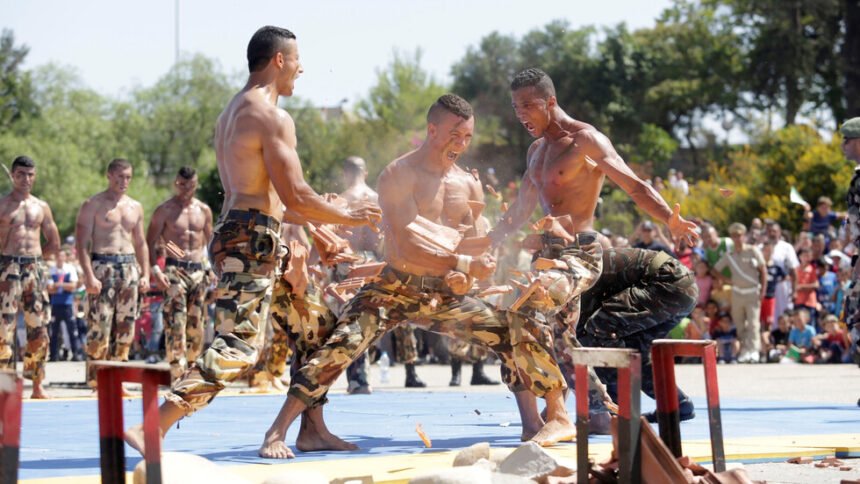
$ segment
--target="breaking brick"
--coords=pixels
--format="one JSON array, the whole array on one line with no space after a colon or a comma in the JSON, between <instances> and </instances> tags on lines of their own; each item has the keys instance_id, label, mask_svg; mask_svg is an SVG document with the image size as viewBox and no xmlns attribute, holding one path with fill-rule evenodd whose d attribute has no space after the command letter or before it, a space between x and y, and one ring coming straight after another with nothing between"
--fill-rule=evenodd
<instances>
[{"instance_id":1,"label":"breaking brick","mask_svg":"<svg viewBox=\"0 0 860 484\"><path fill-rule=\"evenodd\" d=\"M432 448L432 442L423 429L421 423L417 423L415 428L416 432L422 441L426 448Z\"/></svg>"}]
</instances>

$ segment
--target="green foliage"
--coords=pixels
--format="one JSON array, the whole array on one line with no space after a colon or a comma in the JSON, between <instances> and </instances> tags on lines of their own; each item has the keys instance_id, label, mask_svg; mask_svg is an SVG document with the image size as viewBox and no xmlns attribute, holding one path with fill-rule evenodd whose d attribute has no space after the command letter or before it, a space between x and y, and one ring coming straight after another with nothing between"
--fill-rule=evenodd
<instances>
[{"instance_id":1,"label":"green foliage","mask_svg":"<svg viewBox=\"0 0 860 484\"><path fill-rule=\"evenodd\" d=\"M637 139L636 148L631 151L630 161L636 163L652 163L654 172L661 173L665 173L669 167L669 163L678 148L679 144L671 135L661 128L652 124L644 124Z\"/></svg>"},{"instance_id":2,"label":"green foliage","mask_svg":"<svg viewBox=\"0 0 860 484\"><path fill-rule=\"evenodd\" d=\"M844 199L854 168L844 160L839 145L841 140L837 137L830 141L823 140L816 131L806 126L791 126L764 136L751 145L735 151L728 166L711 163L709 178L692 185L689 196L681 202L685 212L711 221L723 229L733 222L747 223L754 217L770 218L779 221L784 228L794 231L799 230L804 208L789 202L790 187L795 186L806 201L814 204L819 196L826 195L833 199L837 210L845 210ZM727 197L721 196L719 188L734 190L733 194Z\"/></svg>"},{"instance_id":3,"label":"green foliage","mask_svg":"<svg viewBox=\"0 0 860 484\"><path fill-rule=\"evenodd\" d=\"M0 131L11 129L14 124L27 118L38 115L38 108L33 99L33 85L29 72L22 70L21 67L29 51L28 46L15 46L13 31L4 28L0 34Z\"/></svg>"},{"instance_id":4,"label":"green foliage","mask_svg":"<svg viewBox=\"0 0 860 484\"><path fill-rule=\"evenodd\" d=\"M197 168L210 168L213 161L212 141L216 119L238 86L221 69L217 61L199 54L176 63L170 71L151 87L136 90L133 94L133 109L122 110L123 116L116 119L123 133L134 133L133 145L142 157L148 161L152 169L152 176L159 184L166 184L173 180L178 169L185 164Z\"/></svg>"}]
</instances>

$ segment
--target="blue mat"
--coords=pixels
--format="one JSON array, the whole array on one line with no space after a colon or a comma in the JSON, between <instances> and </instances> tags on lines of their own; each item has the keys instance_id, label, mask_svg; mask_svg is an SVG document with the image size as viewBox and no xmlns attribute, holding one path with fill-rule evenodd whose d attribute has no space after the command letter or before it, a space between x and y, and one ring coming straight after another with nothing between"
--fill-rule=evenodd
<instances>
[{"instance_id":1,"label":"blue mat","mask_svg":"<svg viewBox=\"0 0 860 484\"><path fill-rule=\"evenodd\" d=\"M510 394L487 393L378 392L363 396L331 395L325 418L334 433L360 446L361 450L354 452L331 452L297 453L297 460L304 461L435 452L459 448L485 441L499 447L519 445L521 428L515 402ZM20 479L99 474L99 439L96 400L25 402L23 414ZM210 406L172 429L165 441L163 450L193 453L220 463L247 463L270 464L274 461L258 458L257 451L263 436L284 400L284 396L226 396L215 399ZM725 437L741 437L845 433L860 427L860 411L854 406L799 402L723 399L722 416ZM696 440L709 438L705 399L695 399L697 419L682 423L682 438ZM142 422L141 400L133 399L124 401L126 426ZM419 421L433 441L433 449L424 449L414 429ZM126 447L128 471L141 460L133 449ZM642 411L654 410L654 402L643 396ZM294 445L298 425L294 423L286 443ZM609 436L592 436L590 443L610 442ZM572 414L574 410L572 400L568 405Z\"/></svg>"}]
</instances>

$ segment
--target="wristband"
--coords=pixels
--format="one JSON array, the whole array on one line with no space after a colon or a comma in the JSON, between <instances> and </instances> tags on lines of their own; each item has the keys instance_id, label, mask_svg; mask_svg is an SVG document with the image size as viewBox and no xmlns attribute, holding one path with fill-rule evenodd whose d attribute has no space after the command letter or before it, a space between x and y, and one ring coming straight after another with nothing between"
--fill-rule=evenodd
<instances>
[{"instance_id":1,"label":"wristband","mask_svg":"<svg viewBox=\"0 0 860 484\"><path fill-rule=\"evenodd\" d=\"M456 270L468 275L469 273L469 268L472 261L472 257L467 255L457 255L457 259Z\"/></svg>"},{"instance_id":2,"label":"wristband","mask_svg":"<svg viewBox=\"0 0 860 484\"><path fill-rule=\"evenodd\" d=\"M152 265L151 268L151 272L154 274L161 274L162 272L160 266L156 265Z\"/></svg>"}]
</instances>

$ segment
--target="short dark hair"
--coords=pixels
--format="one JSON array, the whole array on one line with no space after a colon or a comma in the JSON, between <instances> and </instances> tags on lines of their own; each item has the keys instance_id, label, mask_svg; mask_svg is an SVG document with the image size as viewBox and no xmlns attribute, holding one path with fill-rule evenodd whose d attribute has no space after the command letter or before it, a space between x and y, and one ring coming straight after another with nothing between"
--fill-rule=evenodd
<instances>
[{"instance_id":1,"label":"short dark hair","mask_svg":"<svg viewBox=\"0 0 860 484\"><path fill-rule=\"evenodd\" d=\"M123 158L116 158L111 161L108 166L107 171L111 173L118 170L123 170L127 168L132 168L131 163L127 160Z\"/></svg>"},{"instance_id":2,"label":"short dark hair","mask_svg":"<svg viewBox=\"0 0 860 484\"><path fill-rule=\"evenodd\" d=\"M465 120L472 118L473 114L473 108L464 98L454 94L448 93L439 97L429 109L427 115L427 123L437 123L440 115L442 111L446 111L450 113L458 116Z\"/></svg>"},{"instance_id":3,"label":"short dark hair","mask_svg":"<svg viewBox=\"0 0 860 484\"><path fill-rule=\"evenodd\" d=\"M35 168L35 163L30 157L22 155L15 158L12 163L12 167L11 171L15 171L16 167L29 168Z\"/></svg>"},{"instance_id":4,"label":"short dark hair","mask_svg":"<svg viewBox=\"0 0 860 484\"><path fill-rule=\"evenodd\" d=\"M517 73L513 78L510 85L511 91L515 91L522 88L534 86L545 98L556 95L556 91L553 82L547 73L538 68L528 68Z\"/></svg>"},{"instance_id":5,"label":"short dark hair","mask_svg":"<svg viewBox=\"0 0 860 484\"><path fill-rule=\"evenodd\" d=\"M255 72L264 69L271 59L278 51L282 49L285 42L291 39L296 39L295 34L288 30L283 28L272 26L264 26L256 31L249 42L247 49L247 57L249 72Z\"/></svg>"},{"instance_id":6,"label":"short dark hair","mask_svg":"<svg viewBox=\"0 0 860 484\"><path fill-rule=\"evenodd\" d=\"M194 168L187 166L182 166L178 171L177 176L182 178L186 180L191 180L196 175L196 171Z\"/></svg>"}]
</instances>

